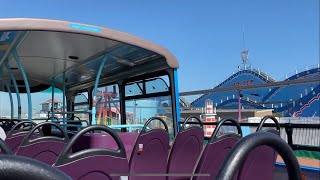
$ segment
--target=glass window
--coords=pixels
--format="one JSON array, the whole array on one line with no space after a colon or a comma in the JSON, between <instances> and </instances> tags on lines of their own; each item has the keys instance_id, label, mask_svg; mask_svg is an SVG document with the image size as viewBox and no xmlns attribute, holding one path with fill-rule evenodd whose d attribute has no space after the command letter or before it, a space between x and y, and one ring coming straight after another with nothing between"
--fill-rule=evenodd
<instances>
[{"instance_id":1,"label":"glass window","mask_svg":"<svg viewBox=\"0 0 320 180\"><path fill-rule=\"evenodd\" d=\"M155 77L157 78L152 78L144 80L140 80L135 82L131 82L126 85L125 88L125 96L127 97L139 95L151 94L155 93L164 92L168 92L169 90L169 78L166 74L165 76Z\"/></svg>"},{"instance_id":2,"label":"glass window","mask_svg":"<svg viewBox=\"0 0 320 180\"><path fill-rule=\"evenodd\" d=\"M117 84L113 84L115 85L109 85L97 88L97 99L96 116L96 120L97 124L112 125L117 125L121 124L120 108L119 95L119 88Z\"/></svg>"},{"instance_id":3,"label":"glass window","mask_svg":"<svg viewBox=\"0 0 320 180\"><path fill-rule=\"evenodd\" d=\"M146 94L156 93L160 92L164 92L169 91L169 87L167 82L169 82L168 76L162 76L162 77L151 79L147 81L146 82Z\"/></svg>"},{"instance_id":4,"label":"glass window","mask_svg":"<svg viewBox=\"0 0 320 180\"><path fill-rule=\"evenodd\" d=\"M82 93L80 93L75 96L74 103L74 111L87 111L89 110L88 93L86 92ZM89 113L75 113L73 119L76 120L85 120L89 121Z\"/></svg>"},{"instance_id":5,"label":"glass window","mask_svg":"<svg viewBox=\"0 0 320 180\"><path fill-rule=\"evenodd\" d=\"M125 101L126 113L126 124L129 125L127 131L134 131L139 132L146 122L149 119L153 117L160 117L165 121L168 126L170 132L169 133L173 135L173 125L172 106L171 95L169 95L170 87L169 78L167 75L151 78L130 83L126 87L125 85L126 91L126 97L130 97L130 101L129 99ZM135 95L147 95L154 94L156 97L144 98L139 98L142 96L135 98L131 94L127 94L128 89L132 89L133 84L134 85L139 88L140 94ZM156 128L165 128L160 121L156 120L149 124L148 129ZM156 96L159 92L167 92L168 95L164 95Z\"/></svg>"},{"instance_id":6,"label":"glass window","mask_svg":"<svg viewBox=\"0 0 320 180\"><path fill-rule=\"evenodd\" d=\"M125 94L127 97L130 96L142 95L143 83L139 82L141 83L137 82L136 82L126 85L125 92Z\"/></svg>"},{"instance_id":7,"label":"glass window","mask_svg":"<svg viewBox=\"0 0 320 180\"><path fill-rule=\"evenodd\" d=\"M54 99L52 100L52 89L51 87L46 90L39 92L31 93L32 103L32 118L34 119L45 119L45 120L49 117L51 117L51 114L52 110L57 113L62 112L63 110L63 93L60 89L56 88L54 88ZM28 103L27 94L25 93L20 94L21 103L22 109L22 114L21 118L23 119L27 119L28 117ZM64 118L62 114L55 114L54 116L59 119L60 119ZM15 111L16 111L17 105L15 105ZM16 97L15 93L12 95ZM53 101L53 106L52 108L52 103ZM16 112L16 117L17 117L17 113ZM41 120L37 121L41 122Z\"/></svg>"},{"instance_id":8,"label":"glass window","mask_svg":"<svg viewBox=\"0 0 320 180\"><path fill-rule=\"evenodd\" d=\"M126 122L128 125L132 125L132 127L128 130L130 131L134 131L139 132L147 120L151 118L152 117L159 117L163 119L166 123L168 126L169 130L172 135L173 131L172 108L171 96L164 96L162 97L149 98L139 99L128 100L125 102L126 108ZM158 121L155 121L149 125L149 128L164 128L162 124Z\"/></svg>"}]
</instances>

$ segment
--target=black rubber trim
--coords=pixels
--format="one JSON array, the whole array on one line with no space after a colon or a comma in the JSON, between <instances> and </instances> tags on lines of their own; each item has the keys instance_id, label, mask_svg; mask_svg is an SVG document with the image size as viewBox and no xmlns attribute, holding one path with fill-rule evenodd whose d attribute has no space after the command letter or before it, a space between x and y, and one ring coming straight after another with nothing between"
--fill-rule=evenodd
<instances>
[{"instance_id":1,"label":"black rubber trim","mask_svg":"<svg viewBox=\"0 0 320 180\"><path fill-rule=\"evenodd\" d=\"M86 157L98 155L106 155L124 158L126 158L126 154L124 146L121 140L116 132L115 132L110 128L106 126L100 125L93 125L85 128L81 130L76 134L72 137L68 144L64 147L63 151L60 154L54 166L58 166L72 162ZM108 149L100 148L88 149L77 152L73 154L68 154L72 148L75 143L80 139L80 137L87 133L88 132L93 131L95 130L100 130L106 132L112 136L117 144L119 149L117 150Z\"/></svg>"},{"instance_id":2,"label":"black rubber trim","mask_svg":"<svg viewBox=\"0 0 320 180\"><path fill-rule=\"evenodd\" d=\"M241 135L233 133L227 133L222 135L221 135L217 137L213 138L213 140L208 142L208 143L212 143L222 140L220 139L231 138L241 139L243 137Z\"/></svg>"},{"instance_id":3,"label":"black rubber trim","mask_svg":"<svg viewBox=\"0 0 320 180\"><path fill-rule=\"evenodd\" d=\"M258 132L267 132L272 133L276 135L280 136L280 131L273 129L269 128L267 129L261 130Z\"/></svg>"},{"instance_id":4,"label":"black rubber trim","mask_svg":"<svg viewBox=\"0 0 320 180\"><path fill-rule=\"evenodd\" d=\"M58 121L60 120L56 117L50 117L48 118L47 118L46 122L50 122L48 121L51 120L51 122L55 122L52 120L52 118L57 120Z\"/></svg>"},{"instance_id":5,"label":"black rubber trim","mask_svg":"<svg viewBox=\"0 0 320 180\"><path fill-rule=\"evenodd\" d=\"M65 143L69 141L69 138L67 134L60 125L57 124L52 122L44 122L39 124L38 124L30 130L24 138L20 146L26 146L32 144L39 143L37 142L50 141L56 141L65 142ZM54 126L59 130L60 130L63 135L63 138L51 136L45 136L33 139L32 140L30 139L34 131L38 130L37 129L41 130L39 129L45 126Z\"/></svg>"},{"instance_id":6,"label":"black rubber trim","mask_svg":"<svg viewBox=\"0 0 320 180\"><path fill-rule=\"evenodd\" d=\"M8 155L12 155L14 153L12 151L2 139L0 137L0 149L2 154Z\"/></svg>"},{"instance_id":7,"label":"black rubber trim","mask_svg":"<svg viewBox=\"0 0 320 180\"><path fill-rule=\"evenodd\" d=\"M186 122L189 122L189 120L194 119L196 119L198 122L201 129L203 128L203 124L201 120L197 117L193 116L191 116L187 118L184 122L182 126L182 131L187 128L184 126L188 123Z\"/></svg>"},{"instance_id":8,"label":"black rubber trim","mask_svg":"<svg viewBox=\"0 0 320 180\"><path fill-rule=\"evenodd\" d=\"M232 180L234 176L243 164L250 152L257 147L261 146L266 145L274 149L281 156L285 163L287 168L288 176L290 180L302 180L300 167L296 157L293 151L287 143L282 139L278 136L272 133L266 132L256 132L245 137L238 141L228 154L219 170L217 175L214 179L225 180Z\"/></svg>"},{"instance_id":9,"label":"black rubber trim","mask_svg":"<svg viewBox=\"0 0 320 180\"><path fill-rule=\"evenodd\" d=\"M280 126L277 119L273 116L269 115L265 116L262 118L260 123L256 131L256 132L261 131L261 130L264 125L266 120L270 119L273 120L276 126L277 131L281 132L280 131Z\"/></svg>"},{"instance_id":10,"label":"black rubber trim","mask_svg":"<svg viewBox=\"0 0 320 180\"><path fill-rule=\"evenodd\" d=\"M31 121L22 121L13 126L9 132L7 134L7 138L9 138L13 136L13 131L22 125L25 125L33 127L37 125L37 124ZM26 131L22 131L20 132L15 134L15 135L18 134L27 133Z\"/></svg>"},{"instance_id":11,"label":"black rubber trim","mask_svg":"<svg viewBox=\"0 0 320 180\"><path fill-rule=\"evenodd\" d=\"M217 126L215 128L214 132L213 132L211 137L208 143L211 143L216 141L220 139L222 139L216 137L221 127L221 126L225 124L225 122L230 122L234 125L236 126L238 133L236 137L242 137L242 132L241 127L237 120L231 119L222 119L222 120L218 122ZM225 137L225 135L223 135L220 137ZM229 132L228 134L230 134ZM233 132L232 134L234 134Z\"/></svg>"},{"instance_id":12,"label":"black rubber trim","mask_svg":"<svg viewBox=\"0 0 320 180\"><path fill-rule=\"evenodd\" d=\"M149 119L148 120L145 124L140 133L141 134L143 134L147 132L146 130L147 128L151 121L152 122L154 120L159 120L165 127L166 132L168 133L168 127L166 123L162 118L158 117L152 117Z\"/></svg>"},{"instance_id":13,"label":"black rubber trim","mask_svg":"<svg viewBox=\"0 0 320 180\"><path fill-rule=\"evenodd\" d=\"M80 121L82 120L77 116L73 116L73 118L68 119L71 120L76 120L76 119Z\"/></svg>"},{"instance_id":14,"label":"black rubber trim","mask_svg":"<svg viewBox=\"0 0 320 180\"><path fill-rule=\"evenodd\" d=\"M28 158L20 156L2 155L0 155L0 179L7 180L15 180L19 179L28 180L72 180L71 177L70 177L60 170L42 162L38 161Z\"/></svg>"}]
</instances>

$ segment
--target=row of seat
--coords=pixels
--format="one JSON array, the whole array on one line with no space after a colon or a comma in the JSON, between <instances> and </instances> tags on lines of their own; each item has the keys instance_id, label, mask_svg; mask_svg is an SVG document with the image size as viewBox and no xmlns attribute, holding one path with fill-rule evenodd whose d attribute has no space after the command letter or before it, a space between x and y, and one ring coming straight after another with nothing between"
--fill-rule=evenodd
<instances>
[{"instance_id":1,"label":"row of seat","mask_svg":"<svg viewBox=\"0 0 320 180\"><path fill-rule=\"evenodd\" d=\"M181 130L177 135L170 152L168 164L168 173L179 173L190 174L190 173L198 175L209 174L209 176L193 176L192 179L202 180L207 179L214 179L216 176L222 164L229 152L242 137L241 127L237 121L232 119L224 119L219 122L207 144L202 148L204 136L202 128L202 122L196 117L186 119ZM242 180L247 179L255 179L259 176L259 179L272 179L275 161L277 156L275 151L271 148L266 146L258 147L252 151L242 167L239 170L235 178ZM279 135L280 128L276 119L271 116L267 116L262 119L257 132L262 130L262 127L266 120L270 118L276 123L277 130L271 129L265 129L264 131L273 133ZM227 132L221 133L221 127L227 122L232 123L237 128L237 132ZM193 126L190 128L185 128L186 123L192 119L196 119L199 123L200 126ZM169 179L182 179L182 177L169 177Z\"/></svg>"},{"instance_id":2,"label":"row of seat","mask_svg":"<svg viewBox=\"0 0 320 180\"><path fill-rule=\"evenodd\" d=\"M80 131L69 140L69 137L59 125L51 122L42 123L37 125L31 122L20 122L12 129L7 134L6 142L16 155L24 156L39 160L55 167L65 172L74 179L119 179L119 175L124 175L131 174L130 179L150 179L150 176L135 176L133 175L154 174L169 174L175 176L162 176L152 177L152 179L213 179L216 175L230 149L241 139L242 135L240 126L237 121L230 119L226 119L219 122L211 138L207 144L203 146L204 139L202 127L202 122L198 119L200 126L185 127L188 121L195 118L190 118L185 121L180 131L175 138L170 149L168 128L165 122L160 118L155 117L148 120L140 133L116 133L111 129L105 126L98 125L90 126ZM248 179L259 173L260 180L264 178L268 179L272 178L275 158L276 154L274 150L268 147L257 147L250 155L248 159L239 171L237 175L238 179ZM220 127L226 122L231 122L237 127L238 133L224 133L222 136L218 134ZM164 125L165 129L155 129L147 130L148 125L155 120L159 121ZM50 134L51 126L55 126L61 133L63 137L47 136L42 136ZM14 129L23 125L34 127L27 133ZM258 129L260 132L264 121L270 118L277 123L276 119L272 117L268 116L263 118ZM89 133L97 130L106 132L104 133ZM275 134L279 132L268 129ZM196 176L201 175L209 174L209 176ZM197 174L193 176L190 174Z\"/></svg>"}]
</instances>

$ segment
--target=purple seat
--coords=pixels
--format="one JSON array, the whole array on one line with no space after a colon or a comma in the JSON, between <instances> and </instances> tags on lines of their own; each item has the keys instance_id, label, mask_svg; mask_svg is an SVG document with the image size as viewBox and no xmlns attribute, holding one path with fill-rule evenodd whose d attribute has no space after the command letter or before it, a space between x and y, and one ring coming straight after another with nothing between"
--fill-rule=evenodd
<instances>
[{"instance_id":1,"label":"purple seat","mask_svg":"<svg viewBox=\"0 0 320 180\"><path fill-rule=\"evenodd\" d=\"M224 119L219 122L212 135L202 152L194 170L194 174L209 174L209 176L194 176L190 179L197 180L210 180L214 179L225 158L231 149L238 141L242 136L242 133L241 128L239 124L236 120L230 119ZM217 136L220 128L224 123L228 121L232 123L237 127L238 133L239 134L231 133L225 133L221 136Z\"/></svg>"},{"instance_id":2,"label":"purple seat","mask_svg":"<svg viewBox=\"0 0 320 180\"><path fill-rule=\"evenodd\" d=\"M100 134L93 133L89 134L86 134L81 137L80 138L78 142L73 146L72 151L73 152L77 152L85 149L94 148L106 148L114 150L117 150L118 147L114 139L108 134ZM126 154L127 159L129 160L136 140L139 134L135 132L124 132L118 134L125 148Z\"/></svg>"},{"instance_id":3,"label":"purple seat","mask_svg":"<svg viewBox=\"0 0 320 180\"><path fill-rule=\"evenodd\" d=\"M140 133L137 139L130 158L129 164L130 170L130 174L166 174L167 161L169 149L169 139L168 128L166 124L162 119L157 117L153 117L148 120L145 124ZM159 120L164 125L165 129L153 129L146 131L147 126L154 120ZM130 180L139 179L139 180L148 179L156 180L161 179L166 179L165 175L161 177L133 176L128 177Z\"/></svg>"},{"instance_id":4,"label":"purple seat","mask_svg":"<svg viewBox=\"0 0 320 180\"><path fill-rule=\"evenodd\" d=\"M102 133L87 133L89 134L84 134L84 135L80 137L76 144L72 147L72 151L73 153L81 151L86 149L95 148L104 148L108 149L117 150L118 148L118 147L113 137L108 134Z\"/></svg>"},{"instance_id":5,"label":"purple seat","mask_svg":"<svg viewBox=\"0 0 320 180\"><path fill-rule=\"evenodd\" d=\"M12 150L8 147L6 143L0 138L0 156L1 154L12 155L13 154Z\"/></svg>"},{"instance_id":6,"label":"purple seat","mask_svg":"<svg viewBox=\"0 0 320 180\"><path fill-rule=\"evenodd\" d=\"M33 127L36 126L36 123L28 121L22 121L18 123L7 133L7 137L5 140L6 143L13 152L14 154L17 151L21 143L25 136L28 132L28 131L21 130L17 129L19 128L23 125L25 126L29 126ZM37 135L33 135L32 139L33 138L38 136Z\"/></svg>"},{"instance_id":7,"label":"purple seat","mask_svg":"<svg viewBox=\"0 0 320 180\"><path fill-rule=\"evenodd\" d=\"M40 124L39 124L32 129L28 133L24 138L21 144L16 153L16 155L24 156L27 157L35 159L46 163L50 165L52 165L56 160L58 156L64 147L66 143L69 139L67 134L66 133L62 128L62 127L55 123L49 122L45 122ZM45 126L54 126L61 131L64 136L65 137L61 138L53 136L44 136L33 139L31 139L33 132L34 132L38 129L39 129Z\"/></svg>"},{"instance_id":8,"label":"purple seat","mask_svg":"<svg viewBox=\"0 0 320 180\"><path fill-rule=\"evenodd\" d=\"M267 146L261 146L252 150L247 157L244 163L244 165L240 168L239 173L239 180L254 180L252 179L266 180L273 179L274 172L275 168L275 164L277 155L276 151L272 148ZM266 116L262 118L258 128L257 127L257 132L262 131L273 133L279 135L280 135L280 127L278 123L277 119L272 116ZM272 129L268 129L262 130L262 128L264 124L267 119L271 119L275 122L277 130Z\"/></svg>"},{"instance_id":9,"label":"purple seat","mask_svg":"<svg viewBox=\"0 0 320 180\"><path fill-rule=\"evenodd\" d=\"M190 117L185 120L181 131L177 134L175 138L169 154L167 170L167 174L192 174L195 165L201 152L203 147L204 137L204 132L202 128L202 122L196 117ZM194 126L187 128L185 126L186 122L191 119L195 119L199 122L200 126ZM174 179L184 179L188 177L169 176L167 179L173 180Z\"/></svg>"},{"instance_id":10,"label":"purple seat","mask_svg":"<svg viewBox=\"0 0 320 180\"><path fill-rule=\"evenodd\" d=\"M54 166L65 172L75 180L78 179L106 179L119 180L120 174L128 174L129 172L128 162L126 158L126 155L124 147L118 135L110 128L106 126L98 125L92 125L94 126L89 126L83 129L73 136L69 143L66 145L53 166ZM91 134L84 139L90 140L85 143L90 142L88 146L96 146L96 148L88 149L81 150L72 154L68 154L79 139L88 132L95 130L100 130L108 133L111 136L107 136L107 134L98 135ZM108 149L102 147L112 145L105 142L101 140L112 137L116 143L118 147L116 150Z\"/></svg>"},{"instance_id":11,"label":"purple seat","mask_svg":"<svg viewBox=\"0 0 320 180\"><path fill-rule=\"evenodd\" d=\"M125 148L126 154L128 160L129 162L134 146L136 141L139 135L139 133L133 132L123 132L118 134L123 143Z\"/></svg>"}]
</instances>

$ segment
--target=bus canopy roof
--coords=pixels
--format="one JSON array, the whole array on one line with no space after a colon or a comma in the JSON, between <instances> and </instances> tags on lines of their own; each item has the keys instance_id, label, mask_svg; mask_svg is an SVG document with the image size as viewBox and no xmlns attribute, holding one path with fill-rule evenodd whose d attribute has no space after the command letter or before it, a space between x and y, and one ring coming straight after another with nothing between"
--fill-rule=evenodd
<instances>
[{"instance_id":1,"label":"bus canopy roof","mask_svg":"<svg viewBox=\"0 0 320 180\"><path fill-rule=\"evenodd\" d=\"M127 77L131 77L164 69L179 67L177 59L166 49L158 45L138 37L118 31L106 28L89 25L63 21L42 19L9 18L11 19L0 19L0 64L2 67L3 74L1 82L2 88L4 80L10 85L12 92L14 92L9 73L2 65L7 61L18 83L19 91L25 92L24 84L19 67L12 54L15 50L25 71L29 81L31 91L35 92L43 90L50 86L53 78L57 87L62 87L63 79L63 74L65 74L66 87L70 89L91 87L94 82L103 57L107 59L99 79L104 82L113 82Z\"/></svg>"}]
</instances>

